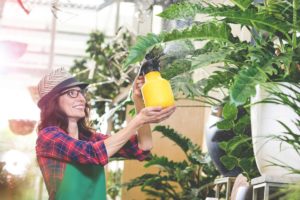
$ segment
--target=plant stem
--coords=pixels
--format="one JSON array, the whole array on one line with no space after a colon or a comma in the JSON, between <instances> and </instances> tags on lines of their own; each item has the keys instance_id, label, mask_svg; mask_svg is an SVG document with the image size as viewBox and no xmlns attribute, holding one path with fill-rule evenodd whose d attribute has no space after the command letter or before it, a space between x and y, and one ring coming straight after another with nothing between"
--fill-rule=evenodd
<instances>
[{"instance_id":1,"label":"plant stem","mask_svg":"<svg viewBox=\"0 0 300 200\"><path fill-rule=\"evenodd\" d=\"M296 32L297 34L296 30L297 20L297 12L298 4L298 0L293 0L293 37L292 35L293 39L292 37L293 44L292 42L293 46L293 48L294 50L297 46L297 37Z\"/></svg>"}]
</instances>

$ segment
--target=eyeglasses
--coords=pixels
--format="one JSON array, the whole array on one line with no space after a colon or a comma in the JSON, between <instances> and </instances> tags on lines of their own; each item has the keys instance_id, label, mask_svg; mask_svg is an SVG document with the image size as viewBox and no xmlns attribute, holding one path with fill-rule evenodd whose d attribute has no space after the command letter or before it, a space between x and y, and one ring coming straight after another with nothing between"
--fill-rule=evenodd
<instances>
[{"instance_id":1,"label":"eyeglasses","mask_svg":"<svg viewBox=\"0 0 300 200\"><path fill-rule=\"evenodd\" d=\"M85 96L86 92L86 90L84 89L79 89L81 90L75 89L71 89L66 91L65 91L60 94L61 95L65 95L66 93L69 97L73 98L77 98L79 94L79 93L84 96Z\"/></svg>"}]
</instances>

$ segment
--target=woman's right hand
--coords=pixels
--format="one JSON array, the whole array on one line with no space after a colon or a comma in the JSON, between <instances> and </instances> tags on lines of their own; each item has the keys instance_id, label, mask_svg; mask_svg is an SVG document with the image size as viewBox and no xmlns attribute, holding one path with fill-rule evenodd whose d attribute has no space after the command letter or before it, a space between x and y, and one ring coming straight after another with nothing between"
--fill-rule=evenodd
<instances>
[{"instance_id":1,"label":"woman's right hand","mask_svg":"<svg viewBox=\"0 0 300 200\"><path fill-rule=\"evenodd\" d=\"M160 107L147 107L142 109L137 115L135 119L136 119L138 124L142 126L143 125L151 123L158 123L165 120L171 116L174 112L176 108L175 106L171 106L171 107L164 108Z\"/></svg>"}]
</instances>

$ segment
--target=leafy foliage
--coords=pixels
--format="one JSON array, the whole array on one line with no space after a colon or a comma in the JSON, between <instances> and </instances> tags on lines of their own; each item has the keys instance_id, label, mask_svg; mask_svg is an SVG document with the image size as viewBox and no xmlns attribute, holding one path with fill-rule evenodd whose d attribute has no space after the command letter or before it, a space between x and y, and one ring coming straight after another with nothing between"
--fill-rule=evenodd
<instances>
[{"instance_id":1,"label":"leafy foliage","mask_svg":"<svg viewBox=\"0 0 300 200\"><path fill-rule=\"evenodd\" d=\"M299 38L296 33L299 29L300 21L298 15L300 8L296 0L292 3L288 1L268 1L266 4L256 3L250 0L245 1L233 0L234 5L217 5L206 1L194 3L185 2L171 5L158 15L167 19L181 19L194 17L198 14L205 14L211 17L210 21L202 22L196 22L192 27L181 30L174 30L167 33L161 33L157 37L161 38L160 43L185 39L196 39L212 41L219 43L218 48L219 51L215 48L200 54L192 55L192 67L188 70L193 70L214 63L223 62L227 68L229 66L239 69L232 79L229 91L231 101L237 105L241 105L246 103L249 97L255 94L255 84L262 83L272 80L279 81L288 81L297 82L300 78L300 72L297 66L300 61L299 56L295 56L299 50ZM242 41L239 38L233 37L229 24L236 24L248 29L252 35L254 43ZM153 46L147 46L147 51Z\"/></svg>"},{"instance_id":2,"label":"leafy foliage","mask_svg":"<svg viewBox=\"0 0 300 200\"><path fill-rule=\"evenodd\" d=\"M125 103L118 105L118 102L114 102L115 99L125 88L130 87L131 82L133 81L136 74L134 70L136 66L131 66L126 70L122 70L122 64L125 60L127 55L127 51L132 43L133 39L130 33L124 29L120 29L118 35L112 41L108 42L104 34L98 31L90 33L90 37L87 42L87 46L86 50L87 56L79 60L75 60L73 65L70 70L72 74L76 74L78 80L90 83L88 93L88 97L93 110L100 116L103 116L107 109L114 109L111 115L112 115L114 123L111 128L116 131L120 128L125 118ZM101 123L99 116L93 123L97 124Z\"/></svg>"},{"instance_id":3,"label":"leafy foliage","mask_svg":"<svg viewBox=\"0 0 300 200\"><path fill-rule=\"evenodd\" d=\"M161 40L156 45L162 45L183 39L189 39L193 42L200 40L207 42L202 46L195 45L195 51L168 64L164 75L170 79L174 93L180 97L184 96L191 99L201 101L211 105L230 105L231 109L223 110L223 120L217 124L218 128L234 132L236 137L219 145L225 150L227 157L223 157L223 162L229 168L235 167L231 163L242 168L248 177L252 177L257 173L251 149L251 135L247 129L250 123L249 111L245 112L235 119L235 114L232 110L249 109L244 107L250 102L250 97L256 94L255 85L270 82L280 82L285 81L295 83L300 82L300 39L299 35L300 25L300 6L298 0L289 1L283 0L267 1L263 3L259 3L253 0L232 0L233 5L223 5L211 3L207 1L197 1L192 3L188 1L168 6L159 16L167 20L188 19L195 19L191 27L180 30L175 30L157 35ZM194 82L192 78L193 73L196 69L208 67L212 64L217 65L218 69L204 79ZM246 41L234 36L230 25L237 25L251 34L251 41ZM221 92L225 98L216 99L211 94L216 91ZM207 16L205 21L196 21L199 14ZM241 150L244 154L237 155L237 150ZM146 53L153 46L147 46ZM180 68L177 63L184 63Z\"/></svg>"},{"instance_id":4,"label":"leafy foliage","mask_svg":"<svg viewBox=\"0 0 300 200\"><path fill-rule=\"evenodd\" d=\"M170 33L166 32L157 35L150 33L145 36L140 36L136 43L130 50L129 55L125 63L125 69L129 65L142 60L147 52L151 49L157 45L162 42L167 42L176 40L191 39L205 40L206 39L215 39L221 41L227 41L234 40L230 32L231 28L227 24L220 22L216 23L215 21L210 23L206 23L197 25L197 23L191 27L181 30L174 30Z\"/></svg>"},{"instance_id":5,"label":"leafy foliage","mask_svg":"<svg viewBox=\"0 0 300 200\"><path fill-rule=\"evenodd\" d=\"M216 124L219 129L227 131L231 131L233 133L233 137L227 141L223 141L219 143L220 148L224 150L225 154L220 159L223 164L228 170L232 170L236 167L242 169L242 173L250 180L250 179L259 175L255 162L251 137L251 130L249 110L242 107L237 107L233 104L228 103L223 106L223 110L222 114L223 120Z\"/></svg>"},{"instance_id":6,"label":"leafy foliage","mask_svg":"<svg viewBox=\"0 0 300 200\"><path fill-rule=\"evenodd\" d=\"M213 195L213 189L211 184L218 174L216 170L201 151L199 146L191 141L190 139L178 133L173 128L162 126L156 126L154 130L159 132L164 136L175 142L176 145L183 151L186 156L185 160L177 162L168 159L167 157L154 155L145 165L145 167L158 167L158 173L153 174L147 173L130 181L124 185L129 189L140 186L142 191L153 197L157 197L161 199L173 199L177 200L204 199L208 196Z\"/></svg>"}]
</instances>

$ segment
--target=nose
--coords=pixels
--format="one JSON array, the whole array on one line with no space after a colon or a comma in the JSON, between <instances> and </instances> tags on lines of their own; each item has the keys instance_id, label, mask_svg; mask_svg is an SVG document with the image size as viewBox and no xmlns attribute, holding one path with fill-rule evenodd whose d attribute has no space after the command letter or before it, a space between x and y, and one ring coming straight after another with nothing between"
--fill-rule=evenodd
<instances>
[{"instance_id":1,"label":"nose","mask_svg":"<svg viewBox=\"0 0 300 200\"><path fill-rule=\"evenodd\" d=\"M85 94L79 93L77 98L81 101L85 103L86 101L86 99L84 95Z\"/></svg>"}]
</instances>

